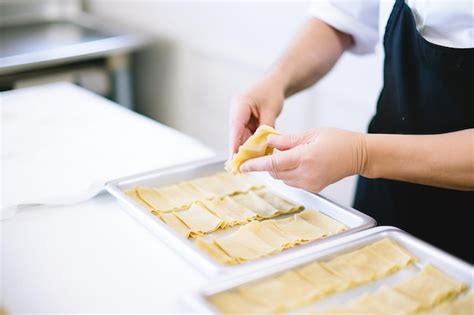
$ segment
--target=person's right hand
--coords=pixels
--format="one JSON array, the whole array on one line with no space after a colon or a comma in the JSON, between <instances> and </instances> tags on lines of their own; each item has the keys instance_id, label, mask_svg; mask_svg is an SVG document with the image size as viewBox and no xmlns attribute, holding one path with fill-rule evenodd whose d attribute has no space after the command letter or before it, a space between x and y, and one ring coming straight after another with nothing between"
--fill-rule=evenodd
<instances>
[{"instance_id":1,"label":"person's right hand","mask_svg":"<svg viewBox=\"0 0 474 315\"><path fill-rule=\"evenodd\" d=\"M275 121L282 109L285 96L284 88L279 84L277 80L267 77L262 80L240 95L235 98L232 102L232 106L230 116L230 157L237 152L239 146L245 142L255 131L259 126L264 124L274 127Z\"/></svg>"}]
</instances>

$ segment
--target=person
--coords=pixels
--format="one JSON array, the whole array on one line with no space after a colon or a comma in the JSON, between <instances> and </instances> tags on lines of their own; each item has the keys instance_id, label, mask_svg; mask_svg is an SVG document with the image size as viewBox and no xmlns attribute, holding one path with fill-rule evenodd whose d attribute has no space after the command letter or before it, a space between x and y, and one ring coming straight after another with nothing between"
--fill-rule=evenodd
<instances>
[{"instance_id":1,"label":"person","mask_svg":"<svg viewBox=\"0 0 474 315\"><path fill-rule=\"evenodd\" d=\"M442 1L398 0L387 8L387 2L374 0L339 1L335 0L319 0L312 3L311 16L281 58L261 80L233 100L230 118L230 147L231 155L262 124L273 126L286 98L314 84L328 72L346 50L361 54L372 52L381 33L385 52L383 86L377 104L377 109L366 134L331 128L314 129L303 133L267 137L268 144L281 151L277 154L251 159L241 165L241 172L265 171L289 185L317 193L327 186L347 176L359 175L354 203L354 207L375 218L379 225L394 225L467 261L474 262L473 247L469 245L474 225L469 219L474 209L474 12L471 1Z\"/></svg>"}]
</instances>

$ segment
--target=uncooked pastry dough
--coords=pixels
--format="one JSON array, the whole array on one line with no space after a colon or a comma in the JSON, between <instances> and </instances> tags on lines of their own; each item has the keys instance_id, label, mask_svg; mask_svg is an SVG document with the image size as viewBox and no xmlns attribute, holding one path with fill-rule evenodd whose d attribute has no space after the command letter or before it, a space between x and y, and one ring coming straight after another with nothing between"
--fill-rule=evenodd
<instances>
[{"instance_id":1,"label":"uncooked pastry dough","mask_svg":"<svg viewBox=\"0 0 474 315\"><path fill-rule=\"evenodd\" d=\"M189 209L174 212L175 215L188 226L191 231L189 234L190 237L196 237L208 233L212 232L218 229L224 222L216 216L210 212L199 202L194 202Z\"/></svg>"},{"instance_id":2,"label":"uncooked pastry dough","mask_svg":"<svg viewBox=\"0 0 474 315\"><path fill-rule=\"evenodd\" d=\"M420 302L423 308L428 308L458 294L467 288L462 282L460 282L455 280L439 270L430 264L427 264L418 274L405 281L397 284L393 287L400 292Z\"/></svg>"},{"instance_id":3,"label":"uncooked pastry dough","mask_svg":"<svg viewBox=\"0 0 474 315\"><path fill-rule=\"evenodd\" d=\"M257 214L258 219L270 218L277 215L281 212L269 203L260 197L253 191L250 191L246 194L239 194L231 197L233 200L249 209Z\"/></svg>"},{"instance_id":4,"label":"uncooked pastry dough","mask_svg":"<svg viewBox=\"0 0 474 315\"><path fill-rule=\"evenodd\" d=\"M273 134L281 134L273 128L264 124L257 128L257 129L253 135L249 137L245 143L239 147L238 152L229 160L225 164L225 168L229 173L234 174L240 174L240 165L247 160L258 157L271 154L273 153L273 148L268 146L266 140L268 135Z\"/></svg>"}]
</instances>

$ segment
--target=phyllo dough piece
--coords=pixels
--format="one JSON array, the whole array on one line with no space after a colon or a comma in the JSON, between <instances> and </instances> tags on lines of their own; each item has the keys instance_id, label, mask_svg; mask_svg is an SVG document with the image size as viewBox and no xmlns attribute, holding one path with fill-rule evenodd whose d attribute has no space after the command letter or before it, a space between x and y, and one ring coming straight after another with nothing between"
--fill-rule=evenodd
<instances>
[{"instance_id":1,"label":"phyllo dough piece","mask_svg":"<svg viewBox=\"0 0 474 315\"><path fill-rule=\"evenodd\" d=\"M234 291L230 291L226 292L223 292L212 296L207 299L213 307L218 311L224 314L253 314L266 313L267 310L264 306L257 302L251 301L239 294Z\"/></svg>"},{"instance_id":2,"label":"phyllo dough piece","mask_svg":"<svg viewBox=\"0 0 474 315\"><path fill-rule=\"evenodd\" d=\"M254 185L249 182L245 182L241 179L230 179L218 174L214 174L214 175L197 178L188 182L197 189L202 190L214 196L222 197L223 196L232 195L239 192L246 192Z\"/></svg>"},{"instance_id":3,"label":"phyllo dough piece","mask_svg":"<svg viewBox=\"0 0 474 315\"><path fill-rule=\"evenodd\" d=\"M461 296L453 300L446 301L442 303L434 308L428 311L422 314L429 315L447 315L445 314L454 315L470 315L474 314L474 294L472 292Z\"/></svg>"},{"instance_id":4,"label":"phyllo dough piece","mask_svg":"<svg viewBox=\"0 0 474 315\"><path fill-rule=\"evenodd\" d=\"M232 257L241 261L246 261L256 259L269 254L275 251L273 247L262 240L250 229L244 227L243 225L239 230L228 236L215 240L216 244Z\"/></svg>"},{"instance_id":5,"label":"phyllo dough piece","mask_svg":"<svg viewBox=\"0 0 474 315\"><path fill-rule=\"evenodd\" d=\"M385 286L372 293L366 294L352 302L347 306L347 311L354 310L363 310L368 314L411 314L421 308L420 303L390 287Z\"/></svg>"},{"instance_id":6,"label":"phyllo dough piece","mask_svg":"<svg viewBox=\"0 0 474 315\"><path fill-rule=\"evenodd\" d=\"M168 199L172 200L177 206L172 210L178 210L186 208L194 202L197 201L199 196L195 192L185 188L183 188L183 185L170 185L172 186L167 186L156 188L155 189L160 195L164 196Z\"/></svg>"},{"instance_id":7,"label":"phyllo dough piece","mask_svg":"<svg viewBox=\"0 0 474 315\"><path fill-rule=\"evenodd\" d=\"M138 196L147 204L154 210L158 212L169 212L175 209L179 209L179 204L175 201L161 194L153 188L143 187L137 187L136 191Z\"/></svg>"},{"instance_id":8,"label":"phyllo dough piece","mask_svg":"<svg viewBox=\"0 0 474 315\"><path fill-rule=\"evenodd\" d=\"M260 197L252 191L247 192L249 193L243 194L239 194L231 197L233 200L249 209L257 214L257 218L261 219L274 217L279 214L279 211L269 203Z\"/></svg>"},{"instance_id":9,"label":"phyllo dough piece","mask_svg":"<svg viewBox=\"0 0 474 315\"><path fill-rule=\"evenodd\" d=\"M152 210L154 209L148 204L141 199L138 194L136 188L134 188L126 191L125 190L125 194L132 198L133 200L139 204L147 209Z\"/></svg>"},{"instance_id":10,"label":"phyllo dough piece","mask_svg":"<svg viewBox=\"0 0 474 315\"><path fill-rule=\"evenodd\" d=\"M191 231L189 236L194 237L217 230L223 223L223 221L213 214L208 211L205 207L198 202L194 202L189 209L174 212L176 216L180 219L189 227Z\"/></svg>"},{"instance_id":11,"label":"phyllo dough piece","mask_svg":"<svg viewBox=\"0 0 474 315\"><path fill-rule=\"evenodd\" d=\"M277 252L287 247L290 242L280 230L273 224L271 220L267 221L261 221L263 222L255 221L249 223L241 228L247 230L257 236L261 240L268 244L274 249L273 252Z\"/></svg>"},{"instance_id":12,"label":"phyllo dough piece","mask_svg":"<svg viewBox=\"0 0 474 315\"><path fill-rule=\"evenodd\" d=\"M466 285L450 277L430 264L428 264L418 273L407 280L397 284L393 288L421 303L423 308L428 308L433 306L460 293L461 292L466 289Z\"/></svg>"},{"instance_id":13,"label":"phyllo dough piece","mask_svg":"<svg viewBox=\"0 0 474 315\"><path fill-rule=\"evenodd\" d=\"M265 125L260 125L257 129L253 135L249 137L245 143L239 147L238 152L229 160L225 164L225 168L229 173L234 174L240 174L240 165L247 160L258 157L271 154L273 153L273 148L269 147L266 140L267 136L271 134L281 134L273 128L269 126Z\"/></svg>"},{"instance_id":14,"label":"phyllo dough piece","mask_svg":"<svg viewBox=\"0 0 474 315\"><path fill-rule=\"evenodd\" d=\"M288 218L280 219L276 219L271 221L292 244L292 245L306 243L320 238L325 236L326 232L314 226L298 216L299 215L294 215Z\"/></svg>"},{"instance_id":15,"label":"phyllo dough piece","mask_svg":"<svg viewBox=\"0 0 474 315\"><path fill-rule=\"evenodd\" d=\"M331 272L345 279L350 282L351 286L359 285L384 276L395 270L395 263L384 259L374 254L366 248L362 248L336 257L328 262L322 263L322 266Z\"/></svg>"},{"instance_id":16,"label":"phyllo dough piece","mask_svg":"<svg viewBox=\"0 0 474 315\"><path fill-rule=\"evenodd\" d=\"M162 219L163 222L172 227L174 229L180 234L186 238L190 237L191 231L191 229L183 222L172 212L168 212L170 213L161 213L157 215Z\"/></svg>"},{"instance_id":17,"label":"phyllo dough piece","mask_svg":"<svg viewBox=\"0 0 474 315\"><path fill-rule=\"evenodd\" d=\"M213 175L217 178L223 181L225 185L229 185L232 189L232 194L237 193L244 193L252 189L262 188L264 185L246 175L234 175L224 172L220 172Z\"/></svg>"},{"instance_id":18,"label":"phyllo dough piece","mask_svg":"<svg viewBox=\"0 0 474 315\"><path fill-rule=\"evenodd\" d=\"M247 284L238 288L239 293L244 297L255 302L259 302L263 304L274 312L289 311L306 304L314 299L313 285L301 277L293 271L287 271L272 278L267 278L254 283Z\"/></svg>"},{"instance_id":19,"label":"phyllo dough piece","mask_svg":"<svg viewBox=\"0 0 474 315\"><path fill-rule=\"evenodd\" d=\"M176 185L188 194L192 196L193 201L209 199L210 199L216 196L215 195L204 190L198 188L192 185L189 181L184 181L186 182L181 182Z\"/></svg>"},{"instance_id":20,"label":"phyllo dough piece","mask_svg":"<svg viewBox=\"0 0 474 315\"><path fill-rule=\"evenodd\" d=\"M289 213L297 211L304 209L305 208L301 205L297 204L290 201L282 198L264 188L262 188L255 191L257 195L266 201L279 211L280 214Z\"/></svg>"},{"instance_id":21,"label":"phyllo dough piece","mask_svg":"<svg viewBox=\"0 0 474 315\"><path fill-rule=\"evenodd\" d=\"M195 243L196 246L208 255L220 263L225 264L234 264L239 262L235 259L231 257L224 251L213 241L208 242L204 240L200 239L197 239Z\"/></svg>"},{"instance_id":22,"label":"phyllo dough piece","mask_svg":"<svg viewBox=\"0 0 474 315\"><path fill-rule=\"evenodd\" d=\"M349 287L348 281L334 274L323 268L319 262L313 262L298 268L294 271L306 280L313 284L313 288L315 297L319 298L323 298L328 295L337 292L343 291Z\"/></svg>"},{"instance_id":23,"label":"phyllo dough piece","mask_svg":"<svg viewBox=\"0 0 474 315\"><path fill-rule=\"evenodd\" d=\"M367 246L367 248L378 256L390 261L394 263L400 267L404 267L413 263L416 261L416 258L407 251L401 247L393 241L387 238L383 239L375 242Z\"/></svg>"},{"instance_id":24,"label":"phyllo dough piece","mask_svg":"<svg viewBox=\"0 0 474 315\"><path fill-rule=\"evenodd\" d=\"M298 214L299 216L313 225L327 232L328 236L329 235L335 234L343 231L347 229L345 225L326 215L318 211L307 209Z\"/></svg>"},{"instance_id":25,"label":"phyllo dough piece","mask_svg":"<svg viewBox=\"0 0 474 315\"><path fill-rule=\"evenodd\" d=\"M233 226L238 224L242 224L250 221L256 218L257 214L252 211L244 206L236 202L230 197L227 196L222 198L214 198L210 200L202 200L202 203L213 213L219 217L226 222L226 226Z\"/></svg>"}]
</instances>

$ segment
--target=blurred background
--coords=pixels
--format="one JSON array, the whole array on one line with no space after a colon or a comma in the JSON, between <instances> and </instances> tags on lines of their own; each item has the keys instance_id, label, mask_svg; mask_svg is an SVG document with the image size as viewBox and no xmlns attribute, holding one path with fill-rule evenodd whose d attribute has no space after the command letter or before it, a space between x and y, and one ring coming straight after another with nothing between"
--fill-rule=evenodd
<instances>
[{"instance_id":1,"label":"blurred background","mask_svg":"<svg viewBox=\"0 0 474 315\"><path fill-rule=\"evenodd\" d=\"M232 97L260 78L281 53L307 17L309 1L251 1L214 1L50 0L10 1L0 0L0 91L8 90L53 82L68 81L83 87L192 136L218 152L226 152L228 127L227 122L230 101ZM368 121L375 110L375 102L382 83L382 55L380 47L375 55L361 56L345 54L335 68L315 86L287 100L284 110L277 123L277 128L285 132L296 132L315 127L330 126L365 132ZM344 205L351 205L356 178L349 178L327 188L323 193Z\"/></svg>"}]
</instances>

